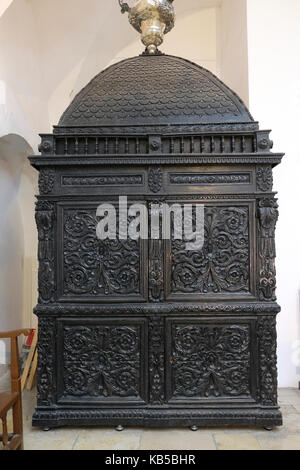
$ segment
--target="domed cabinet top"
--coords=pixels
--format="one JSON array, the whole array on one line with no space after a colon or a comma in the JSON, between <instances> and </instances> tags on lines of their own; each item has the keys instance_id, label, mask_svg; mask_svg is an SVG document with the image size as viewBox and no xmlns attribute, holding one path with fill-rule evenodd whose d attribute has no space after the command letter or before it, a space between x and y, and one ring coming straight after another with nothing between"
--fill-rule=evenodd
<instances>
[{"instance_id":1,"label":"domed cabinet top","mask_svg":"<svg viewBox=\"0 0 300 470\"><path fill-rule=\"evenodd\" d=\"M61 117L59 126L64 128L82 126L95 127L110 126L185 125L251 123L253 119L245 105L237 95L209 71L187 60L172 56L160 54L150 55L145 54L119 62L111 66L99 74L77 95Z\"/></svg>"}]
</instances>

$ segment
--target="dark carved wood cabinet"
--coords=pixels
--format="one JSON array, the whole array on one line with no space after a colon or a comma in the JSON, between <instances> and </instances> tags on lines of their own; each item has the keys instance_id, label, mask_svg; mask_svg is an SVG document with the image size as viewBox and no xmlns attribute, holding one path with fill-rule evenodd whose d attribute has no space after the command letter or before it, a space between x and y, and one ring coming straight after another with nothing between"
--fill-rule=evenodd
<instances>
[{"instance_id":1,"label":"dark carved wood cabinet","mask_svg":"<svg viewBox=\"0 0 300 470\"><path fill-rule=\"evenodd\" d=\"M272 168L280 162L283 155L273 153L268 131L261 131L240 99L210 72L186 60L161 54L151 55L144 54L114 65L98 75L75 97L51 135L41 135L40 156L31 157L31 163L40 173L36 215L39 237L39 299L35 311L39 321L38 360L38 400L33 422L34 426L92 425L192 426L227 424L271 426L281 424L281 414L277 404L276 315L280 310L275 297L275 250L274 233L279 210L272 186ZM143 203L149 214L160 204L204 204L204 246L198 250L186 250L186 240L160 238L100 240L96 234L98 205L105 203L114 205L118 214L119 196L127 196L128 204Z\"/></svg>"}]
</instances>

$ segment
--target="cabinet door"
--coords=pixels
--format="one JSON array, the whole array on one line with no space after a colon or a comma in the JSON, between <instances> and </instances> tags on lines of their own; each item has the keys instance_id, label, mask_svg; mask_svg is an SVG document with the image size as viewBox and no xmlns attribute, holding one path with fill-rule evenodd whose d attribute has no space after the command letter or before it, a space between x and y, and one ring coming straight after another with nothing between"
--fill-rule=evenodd
<instances>
[{"instance_id":1,"label":"cabinet door","mask_svg":"<svg viewBox=\"0 0 300 470\"><path fill-rule=\"evenodd\" d=\"M216 319L174 318L167 320L166 343L168 348L167 357L167 394L169 403L222 402L241 402L252 403L256 401L257 378L257 352L255 330L255 319L236 319L220 318Z\"/></svg>"},{"instance_id":2,"label":"cabinet door","mask_svg":"<svg viewBox=\"0 0 300 470\"><path fill-rule=\"evenodd\" d=\"M144 404L147 399L147 376L145 372L145 365L147 361L147 331L145 319L119 318L110 319L106 318L97 319L87 318L85 319L63 319L58 321L58 346L60 362L58 369L58 402L70 404L98 403L107 404Z\"/></svg>"},{"instance_id":3,"label":"cabinet door","mask_svg":"<svg viewBox=\"0 0 300 470\"><path fill-rule=\"evenodd\" d=\"M227 202L211 203L204 202L204 243L201 249L193 251L186 250L187 238L167 240L166 265L166 296L167 300L186 301L208 299L216 300L226 299L230 300L235 299L247 300L255 298L255 214L253 202L238 201L233 205ZM193 201L193 204L202 204L202 201ZM195 226L195 214L193 214L193 223Z\"/></svg>"},{"instance_id":4,"label":"cabinet door","mask_svg":"<svg viewBox=\"0 0 300 470\"><path fill-rule=\"evenodd\" d=\"M99 219L96 215L98 204L91 202L67 202L59 204L58 228L59 232L58 237L60 241L58 248L58 288L59 302L117 302L128 301L136 302L145 301L147 297L147 271L145 267L147 256L147 240L120 239L118 232L116 239L101 240L97 238L96 229ZM118 206L116 202L104 201L113 205L118 217ZM128 226L133 217L128 216Z\"/></svg>"}]
</instances>

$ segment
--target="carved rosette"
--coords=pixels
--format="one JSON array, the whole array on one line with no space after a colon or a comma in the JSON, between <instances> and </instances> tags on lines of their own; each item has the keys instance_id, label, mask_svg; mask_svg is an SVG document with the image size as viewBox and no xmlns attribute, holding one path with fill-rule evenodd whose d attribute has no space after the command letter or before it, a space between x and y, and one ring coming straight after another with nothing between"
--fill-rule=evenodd
<instances>
[{"instance_id":1,"label":"carved rosette","mask_svg":"<svg viewBox=\"0 0 300 470\"><path fill-rule=\"evenodd\" d=\"M36 222L38 230L38 249L39 271L38 277L39 303L45 303L54 302L55 298L55 266L54 262L55 260L54 249L55 251L54 234L55 206L53 202L39 200L37 203L36 208Z\"/></svg>"},{"instance_id":2,"label":"carved rosette","mask_svg":"<svg viewBox=\"0 0 300 470\"><path fill-rule=\"evenodd\" d=\"M150 404L163 404L165 400L164 387L164 319L158 316L149 318L149 370L150 392Z\"/></svg>"},{"instance_id":3,"label":"carved rosette","mask_svg":"<svg viewBox=\"0 0 300 470\"><path fill-rule=\"evenodd\" d=\"M159 192L162 188L163 178L163 171L159 168L151 168L148 175L148 185L151 192L155 193Z\"/></svg>"},{"instance_id":4,"label":"carved rosette","mask_svg":"<svg viewBox=\"0 0 300 470\"><path fill-rule=\"evenodd\" d=\"M259 318L257 329L258 342L259 358L260 364L259 368L260 388L260 401L262 405L269 406L277 406L277 357L276 353L277 345L276 317L272 316L265 316Z\"/></svg>"},{"instance_id":5,"label":"carved rosette","mask_svg":"<svg viewBox=\"0 0 300 470\"><path fill-rule=\"evenodd\" d=\"M276 275L275 260L276 256L275 241L275 229L278 218L278 205L276 199L269 198L258 200L258 216L259 220L258 233L258 263L259 269L258 292L260 300L272 301L276 301L275 289L276 291Z\"/></svg>"},{"instance_id":6,"label":"carved rosette","mask_svg":"<svg viewBox=\"0 0 300 470\"><path fill-rule=\"evenodd\" d=\"M55 179L55 174L54 170L50 169L46 169L44 170L40 170L39 179L39 190L41 195L49 194L53 191Z\"/></svg>"},{"instance_id":7,"label":"carved rosette","mask_svg":"<svg viewBox=\"0 0 300 470\"><path fill-rule=\"evenodd\" d=\"M55 327L55 319L48 317L39 317L38 336L38 355L37 378L38 400L38 406L48 406L54 403L54 399L56 391L56 382L54 378L55 364L55 356L54 356L56 348L55 343L56 334Z\"/></svg>"},{"instance_id":8,"label":"carved rosette","mask_svg":"<svg viewBox=\"0 0 300 470\"><path fill-rule=\"evenodd\" d=\"M272 170L271 166L261 166L263 167L258 167L256 174L256 178L257 190L264 192L272 191L273 185L273 177Z\"/></svg>"}]
</instances>

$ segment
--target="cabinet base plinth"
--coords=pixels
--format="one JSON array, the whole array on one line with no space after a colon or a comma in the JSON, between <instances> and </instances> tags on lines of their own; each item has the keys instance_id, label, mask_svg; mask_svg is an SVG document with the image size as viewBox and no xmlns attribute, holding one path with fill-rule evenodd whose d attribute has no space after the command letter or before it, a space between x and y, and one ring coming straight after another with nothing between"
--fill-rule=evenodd
<instances>
[{"instance_id":1,"label":"cabinet base plinth","mask_svg":"<svg viewBox=\"0 0 300 470\"><path fill-rule=\"evenodd\" d=\"M278 408L225 409L171 409L128 409L126 410L114 409L41 409L37 408L33 417L32 426L41 427L84 426L109 426L118 427L122 421L122 426L163 427L172 427L179 426L192 428L210 426L255 426L267 428L271 428L282 425L282 415Z\"/></svg>"}]
</instances>

